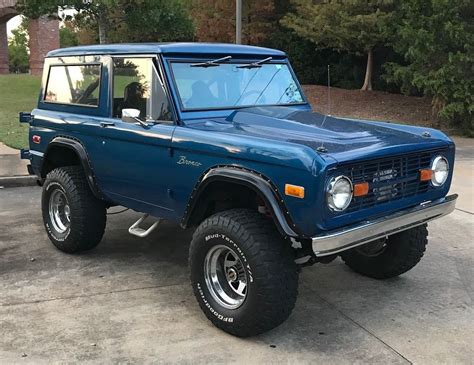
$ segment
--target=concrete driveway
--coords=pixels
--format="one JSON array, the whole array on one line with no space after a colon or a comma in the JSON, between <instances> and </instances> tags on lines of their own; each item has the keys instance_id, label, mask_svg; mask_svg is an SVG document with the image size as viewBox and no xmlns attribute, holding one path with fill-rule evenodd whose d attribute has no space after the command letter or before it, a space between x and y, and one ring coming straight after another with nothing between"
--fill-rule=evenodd
<instances>
[{"instance_id":1,"label":"concrete driveway","mask_svg":"<svg viewBox=\"0 0 474 365\"><path fill-rule=\"evenodd\" d=\"M304 269L300 276L300 292L296 308L287 322L269 333L251 339L237 339L214 328L201 312L193 296L188 277L187 254L191 231L183 231L175 225L165 223L147 239L139 239L127 234L127 228L139 215L130 212L109 216L105 237L97 249L80 255L66 255L56 250L49 242L43 228L40 207L40 187L0 189L0 364L69 362L105 363L329 363L457 363L472 364L474 357L474 261L474 214L473 189L474 153L473 140L461 140L453 190L461 193L458 208L454 213L429 225L430 241L425 257L415 269L397 279L378 281L362 277L350 271L339 259L328 265L318 265Z\"/></svg>"}]
</instances>

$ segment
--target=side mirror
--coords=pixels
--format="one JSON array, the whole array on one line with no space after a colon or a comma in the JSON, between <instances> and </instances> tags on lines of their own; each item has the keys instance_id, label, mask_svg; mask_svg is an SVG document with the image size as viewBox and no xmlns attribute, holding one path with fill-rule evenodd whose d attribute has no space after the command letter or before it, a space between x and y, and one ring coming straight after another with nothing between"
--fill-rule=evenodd
<instances>
[{"instance_id":1,"label":"side mirror","mask_svg":"<svg viewBox=\"0 0 474 365\"><path fill-rule=\"evenodd\" d=\"M131 108L124 108L126 109L122 109L122 115L121 119L125 122L130 123L136 123L139 118L140 114L140 110Z\"/></svg>"}]
</instances>

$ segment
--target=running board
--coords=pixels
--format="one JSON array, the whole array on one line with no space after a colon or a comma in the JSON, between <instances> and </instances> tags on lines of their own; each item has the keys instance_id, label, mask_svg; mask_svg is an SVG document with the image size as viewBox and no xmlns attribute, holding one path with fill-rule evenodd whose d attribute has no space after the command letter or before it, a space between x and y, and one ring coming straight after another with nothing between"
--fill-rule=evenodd
<instances>
[{"instance_id":1,"label":"running board","mask_svg":"<svg viewBox=\"0 0 474 365\"><path fill-rule=\"evenodd\" d=\"M130 227L128 231L129 233L138 237L143 238L147 236L153 231L157 228L158 224L162 221L159 217L148 229L141 228L140 225L149 215L145 214L131 226Z\"/></svg>"}]
</instances>

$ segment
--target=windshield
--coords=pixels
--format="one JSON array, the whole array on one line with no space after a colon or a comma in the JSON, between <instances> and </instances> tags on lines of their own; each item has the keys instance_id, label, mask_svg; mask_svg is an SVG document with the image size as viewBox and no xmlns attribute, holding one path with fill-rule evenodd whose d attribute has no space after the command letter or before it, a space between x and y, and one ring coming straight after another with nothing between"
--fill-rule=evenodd
<instances>
[{"instance_id":1,"label":"windshield","mask_svg":"<svg viewBox=\"0 0 474 365\"><path fill-rule=\"evenodd\" d=\"M242 67L242 63L221 63L212 67L195 67L196 64L180 62L172 62L171 67L182 105L186 109L231 108L235 107L261 105L283 105L303 103L303 97L287 64L266 63L250 68Z\"/></svg>"}]
</instances>

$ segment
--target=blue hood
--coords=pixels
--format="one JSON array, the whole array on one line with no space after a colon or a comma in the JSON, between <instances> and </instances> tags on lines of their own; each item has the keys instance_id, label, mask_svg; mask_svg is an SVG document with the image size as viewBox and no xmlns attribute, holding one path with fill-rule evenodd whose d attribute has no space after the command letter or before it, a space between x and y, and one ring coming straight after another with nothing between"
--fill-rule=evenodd
<instances>
[{"instance_id":1,"label":"blue hood","mask_svg":"<svg viewBox=\"0 0 474 365\"><path fill-rule=\"evenodd\" d=\"M434 129L381 122L331 117L312 112L298 110L286 107L264 107L244 109L236 111L226 118L226 122L231 122L227 127L221 126L222 131L288 142L307 146L315 150L320 150L323 145L324 151L320 154L329 156L340 162L352 160L375 158L389 154L405 153L422 150L446 147L452 143L446 135ZM425 136L428 131L429 136Z\"/></svg>"}]
</instances>

